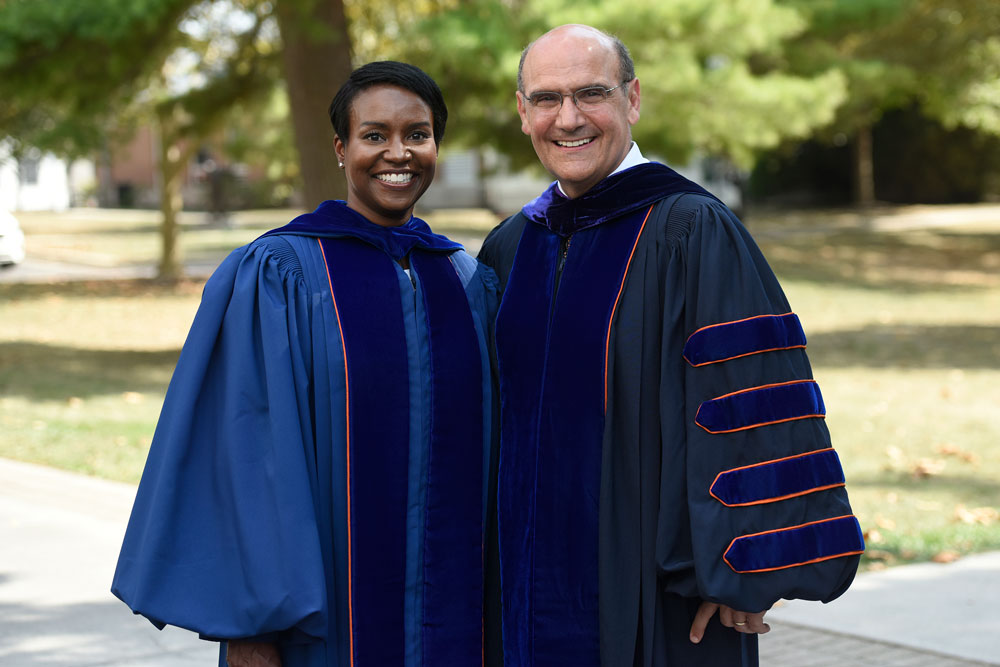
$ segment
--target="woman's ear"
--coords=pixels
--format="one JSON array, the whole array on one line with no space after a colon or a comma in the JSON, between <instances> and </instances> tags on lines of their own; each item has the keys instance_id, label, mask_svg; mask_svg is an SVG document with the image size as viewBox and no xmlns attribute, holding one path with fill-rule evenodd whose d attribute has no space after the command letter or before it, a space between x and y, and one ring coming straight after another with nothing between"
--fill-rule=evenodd
<instances>
[{"instance_id":1,"label":"woman's ear","mask_svg":"<svg viewBox=\"0 0 1000 667\"><path fill-rule=\"evenodd\" d=\"M333 142L335 153L337 157L339 167L343 168L346 157L346 146L339 136L335 135Z\"/></svg>"}]
</instances>

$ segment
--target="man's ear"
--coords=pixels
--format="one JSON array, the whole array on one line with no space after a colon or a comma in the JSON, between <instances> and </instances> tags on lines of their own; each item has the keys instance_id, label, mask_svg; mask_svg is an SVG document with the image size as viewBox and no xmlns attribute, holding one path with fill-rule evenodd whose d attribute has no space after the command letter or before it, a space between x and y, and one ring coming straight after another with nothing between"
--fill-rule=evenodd
<instances>
[{"instance_id":1,"label":"man's ear","mask_svg":"<svg viewBox=\"0 0 1000 667\"><path fill-rule=\"evenodd\" d=\"M530 125L527 116L527 111L524 97L520 91L516 92L518 114L521 119L521 128L523 133L530 136Z\"/></svg>"},{"instance_id":2,"label":"man's ear","mask_svg":"<svg viewBox=\"0 0 1000 667\"><path fill-rule=\"evenodd\" d=\"M639 120L640 114L640 84L638 78L634 78L629 84L628 102L629 108L627 117L630 125L634 125Z\"/></svg>"}]
</instances>

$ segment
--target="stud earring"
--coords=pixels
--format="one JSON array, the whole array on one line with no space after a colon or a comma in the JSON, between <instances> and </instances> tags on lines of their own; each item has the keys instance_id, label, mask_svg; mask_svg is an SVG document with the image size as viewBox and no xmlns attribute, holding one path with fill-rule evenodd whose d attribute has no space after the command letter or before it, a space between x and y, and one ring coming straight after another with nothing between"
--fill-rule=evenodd
<instances>
[{"instance_id":1,"label":"stud earring","mask_svg":"<svg viewBox=\"0 0 1000 667\"><path fill-rule=\"evenodd\" d=\"M342 169L344 168L344 164L342 161L338 161L338 167Z\"/></svg>"}]
</instances>

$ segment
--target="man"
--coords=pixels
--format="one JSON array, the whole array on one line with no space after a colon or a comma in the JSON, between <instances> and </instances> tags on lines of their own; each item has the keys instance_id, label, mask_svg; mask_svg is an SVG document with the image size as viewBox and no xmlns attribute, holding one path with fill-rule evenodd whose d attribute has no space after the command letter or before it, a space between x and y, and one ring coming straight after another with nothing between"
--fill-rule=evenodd
<instances>
[{"instance_id":1,"label":"man","mask_svg":"<svg viewBox=\"0 0 1000 667\"><path fill-rule=\"evenodd\" d=\"M627 48L617 39L588 26L567 25L539 37L522 55L517 94L518 114L540 160L557 181L548 190L489 234L479 258L495 268L506 290L495 327L502 412L498 512L505 663L512 665L756 665L756 634L768 631L763 614L778 598L834 599L849 586L864 547L859 526L848 505L842 469L825 430L823 403L803 350L806 338L763 257L734 215L706 191L664 166L646 161L631 139L631 126L640 119L640 89Z\"/></svg>"}]
</instances>

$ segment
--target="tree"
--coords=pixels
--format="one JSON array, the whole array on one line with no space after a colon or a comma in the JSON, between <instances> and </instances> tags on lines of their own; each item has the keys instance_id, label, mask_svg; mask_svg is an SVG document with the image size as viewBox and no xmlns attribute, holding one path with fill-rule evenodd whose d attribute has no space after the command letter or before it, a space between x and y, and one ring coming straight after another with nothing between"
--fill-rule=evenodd
<instances>
[{"instance_id":1,"label":"tree","mask_svg":"<svg viewBox=\"0 0 1000 667\"><path fill-rule=\"evenodd\" d=\"M328 198L344 198L347 187L338 174L329 123L324 112L341 83L346 80L352 69L350 44L342 1L310 0L276 0L275 11L282 37L285 79L301 168L305 204L310 210Z\"/></svg>"},{"instance_id":2,"label":"tree","mask_svg":"<svg viewBox=\"0 0 1000 667\"><path fill-rule=\"evenodd\" d=\"M854 197L858 205L869 205L875 201L874 163L872 129L885 112L919 104L924 112L952 127L960 124L1000 134L1000 5L990 0L853 0L847 3L830 0L785 0L785 4L799 9L809 20L809 29L791 44L787 54L788 67L805 75L834 68L846 76L848 94L835 119L822 133L828 140L843 135L852 140Z\"/></svg>"},{"instance_id":3,"label":"tree","mask_svg":"<svg viewBox=\"0 0 1000 667\"><path fill-rule=\"evenodd\" d=\"M321 111L350 67L350 49L345 30L342 3L316 0L203 0L51 0L42 4L31 0L8 0L0 4L0 133L11 134L14 153L30 145L71 157L89 154L104 147L112 132L140 119L154 122L160 133L161 200L163 248L159 270L162 278L175 278L181 274L177 245L180 176L198 142L222 124L233 107L266 97L280 79L278 35L274 15L285 30L287 84L307 203L312 205L336 191L329 127Z\"/></svg>"}]
</instances>

